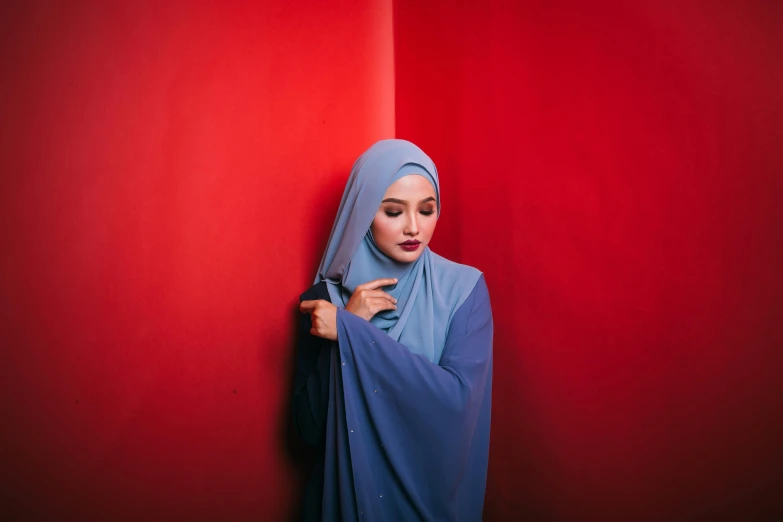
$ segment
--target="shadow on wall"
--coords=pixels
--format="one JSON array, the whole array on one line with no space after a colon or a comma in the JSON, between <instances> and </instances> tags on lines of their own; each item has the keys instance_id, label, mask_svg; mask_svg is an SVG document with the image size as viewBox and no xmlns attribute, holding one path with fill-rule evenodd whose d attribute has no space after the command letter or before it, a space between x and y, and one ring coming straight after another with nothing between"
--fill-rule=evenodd
<instances>
[{"instance_id":1,"label":"shadow on wall","mask_svg":"<svg viewBox=\"0 0 783 522\"><path fill-rule=\"evenodd\" d=\"M293 339L282 361L281 372L289 377L283 382L284 387L280 395L284 402L278 422L277 437L281 450L294 474L294 494L292 495L291 520L301 520L301 510L306 483L314 462L315 452L313 448L304 443L296 432L292 412L292 393L296 364L296 353L299 334L297 327L300 313L298 309L298 296L287 296L281 301L291 308L288 339ZM313 247L307 263L308 273L314 278L321 260L341 198L347 178L347 173L340 171L324 177L315 198L309 203L306 217L307 229L300 239ZM269 339L264 338L259 341L259 363L269 354ZM260 382L267 382L263 376ZM300 290L306 291L309 287Z\"/></svg>"}]
</instances>

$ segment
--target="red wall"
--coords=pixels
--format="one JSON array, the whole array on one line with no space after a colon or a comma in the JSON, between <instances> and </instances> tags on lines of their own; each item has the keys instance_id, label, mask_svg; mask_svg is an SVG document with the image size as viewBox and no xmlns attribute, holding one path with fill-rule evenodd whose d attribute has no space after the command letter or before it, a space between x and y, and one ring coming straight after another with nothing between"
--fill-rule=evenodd
<instances>
[{"instance_id":1,"label":"red wall","mask_svg":"<svg viewBox=\"0 0 783 522\"><path fill-rule=\"evenodd\" d=\"M0 267L2 356L1 360L0 517L4 520L196 521L285 520L297 502L296 471L286 450L285 419L291 375L293 322L298 294L310 285L354 157L376 140L394 136L392 19L390 1L342 2L338 8L314 1L294 8L282 1L230 7L224 2L30 2L4 3L0 13L1 67Z\"/></svg>"},{"instance_id":2,"label":"red wall","mask_svg":"<svg viewBox=\"0 0 783 522\"><path fill-rule=\"evenodd\" d=\"M485 271L492 297L496 329L492 438L485 520L577 521L783 520L783 255L781 227L783 223L783 11L779 2L672 3L512 2L463 3L395 1L397 135L418 142L438 163L444 183L443 219L433 247Z\"/></svg>"},{"instance_id":3,"label":"red wall","mask_svg":"<svg viewBox=\"0 0 783 522\"><path fill-rule=\"evenodd\" d=\"M497 333L492 443L486 520L596 521L771 520L783 514L778 496L783 466L783 320L780 225L783 221L783 88L781 10L775 2L703 2L674 7L661 3L493 2L457 7L451 2L378 1L273 3L228 7L223 3L69 3L29 2L0 11L0 210L0 335L0 507L3 520L285 520L295 512L300 478L286 429L295 297L311 283L348 172L356 155L377 139L395 135L414 140L434 156L443 180L444 212L434 250L484 270L492 293Z\"/></svg>"}]
</instances>

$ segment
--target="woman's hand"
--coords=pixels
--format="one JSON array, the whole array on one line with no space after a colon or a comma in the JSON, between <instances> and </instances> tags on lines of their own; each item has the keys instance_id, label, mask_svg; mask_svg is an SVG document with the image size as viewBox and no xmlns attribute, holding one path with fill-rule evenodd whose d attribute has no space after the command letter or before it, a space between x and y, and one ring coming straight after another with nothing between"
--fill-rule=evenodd
<instances>
[{"instance_id":1,"label":"woman's hand","mask_svg":"<svg viewBox=\"0 0 783 522\"><path fill-rule=\"evenodd\" d=\"M310 334L334 341L337 341L336 315L337 307L326 300L318 299L320 300L305 300L300 303L300 312L310 314L311 318L311 325Z\"/></svg>"},{"instance_id":2,"label":"woman's hand","mask_svg":"<svg viewBox=\"0 0 783 522\"><path fill-rule=\"evenodd\" d=\"M371 281L358 286L346 305L345 309L350 312L368 321L375 315L384 310L392 310L396 309L396 299L387 293L378 288L391 285L396 283L398 279L388 278L384 278Z\"/></svg>"}]
</instances>

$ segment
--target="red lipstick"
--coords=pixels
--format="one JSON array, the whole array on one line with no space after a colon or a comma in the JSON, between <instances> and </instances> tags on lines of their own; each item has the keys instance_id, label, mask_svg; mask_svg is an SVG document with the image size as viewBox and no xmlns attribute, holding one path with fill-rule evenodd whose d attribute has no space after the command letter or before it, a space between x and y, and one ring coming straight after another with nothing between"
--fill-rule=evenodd
<instances>
[{"instance_id":1,"label":"red lipstick","mask_svg":"<svg viewBox=\"0 0 783 522\"><path fill-rule=\"evenodd\" d=\"M416 240L408 240L400 244L401 248L402 248L407 251L414 251L418 249L421 243L420 241Z\"/></svg>"}]
</instances>

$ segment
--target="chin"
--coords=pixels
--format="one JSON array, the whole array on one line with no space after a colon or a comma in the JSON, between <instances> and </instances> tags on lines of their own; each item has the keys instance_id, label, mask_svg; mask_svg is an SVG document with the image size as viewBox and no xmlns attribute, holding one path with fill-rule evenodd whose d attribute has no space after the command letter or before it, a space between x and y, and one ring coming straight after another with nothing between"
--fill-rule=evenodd
<instances>
[{"instance_id":1,"label":"chin","mask_svg":"<svg viewBox=\"0 0 783 522\"><path fill-rule=\"evenodd\" d=\"M391 258L398 262L403 263L411 263L415 261L420 257L423 252L424 248L421 247L414 252L395 252L395 255L390 255Z\"/></svg>"}]
</instances>

